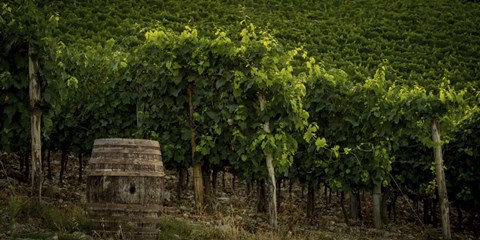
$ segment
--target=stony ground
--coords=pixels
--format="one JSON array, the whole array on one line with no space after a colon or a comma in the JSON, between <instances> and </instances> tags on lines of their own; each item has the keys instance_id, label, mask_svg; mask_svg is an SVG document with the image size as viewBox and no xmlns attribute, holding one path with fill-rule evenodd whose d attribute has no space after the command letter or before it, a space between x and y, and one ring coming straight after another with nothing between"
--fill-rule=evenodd
<instances>
[{"instance_id":1,"label":"stony ground","mask_svg":"<svg viewBox=\"0 0 480 240\"><path fill-rule=\"evenodd\" d=\"M225 178L225 185L222 184L223 173L219 173L215 198L216 210L213 214L200 213L195 210L191 180L179 200L176 195L177 175L172 171L168 171L165 180L165 191L164 214L185 224L193 226L202 226L202 230L210 228L227 230L236 234L244 232L253 239L390 239L440 239L441 234L440 230L429 225L424 225L417 220L410 207L410 202L405 198L401 198L397 206L397 218L386 226L384 230L377 230L372 228L370 199L368 194L364 194L362 204L363 220L351 222L348 226L344 221L337 194L332 192L331 203L322 188L316 198L316 207L314 216L307 220L305 212L306 198L302 196L302 189L298 183L294 183L291 194L288 189L288 183L282 190L283 196L279 210L279 230L274 230L268 225L266 214L256 212L256 192L254 187L251 192L247 192L246 184L237 180L233 189L233 175L226 173ZM0 154L0 201L2 205L1 210L0 239L9 239L17 233L38 233L27 239L88 239L93 237L80 227L70 229L63 227L67 235L62 235L62 228L49 227L40 220L33 218L23 218L19 221L12 222L11 214L12 196L19 196L19 199L28 198L29 186L22 178L17 156ZM47 205L70 211L83 211L86 204L85 192L86 188L85 177L79 183L77 161L72 155L69 161L67 176L63 184L58 183L59 162L54 160L54 179L44 181L44 200ZM479 239L470 233L454 231L453 239ZM41 233L46 233L47 237L43 238ZM58 160L58 155L53 157Z\"/></svg>"}]
</instances>

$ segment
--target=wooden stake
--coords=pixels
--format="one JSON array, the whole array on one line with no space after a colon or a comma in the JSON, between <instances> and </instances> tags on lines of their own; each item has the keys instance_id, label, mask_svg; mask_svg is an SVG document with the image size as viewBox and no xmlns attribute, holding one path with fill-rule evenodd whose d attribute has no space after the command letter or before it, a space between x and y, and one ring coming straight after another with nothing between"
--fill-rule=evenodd
<instances>
[{"instance_id":1,"label":"wooden stake","mask_svg":"<svg viewBox=\"0 0 480 240\"><path fill-rule=\"evenodd\" d=\"M372 199L373 203L373 219L375 228L379 229L383 228L382 216L381 211L381 197L381 184L375 184L374 188L373 189L373 195Z\"/></svg>"},{"instance_id":2,"label":"wooden stake","mask_svg":"<svg viewBox=\"0 0 480 240\"><path fill-rule=\"evenodd\" d=\"M198 211L202 211L204 203L204 190L202 172L202 164L195 161L196 135L195 122L194 124L193 116L194 110L192 98L193 92L193 84L189 84L188 88L187 88L189 108L189 120L191 132L191 154L192 162L194 162L193 169L193 179L194 185L195 201L196 207Z\"/></svg>"},{"instance_id":3,"label":"wooden stake","mask_svg":"<svg viewBox=\"0 0 480 240\"><path fill-rule=\"evenodd\" d=\"M43 177L41 165L42 165L41 152L41 115L40 102L41 84L37 74L38 66L38 61L33 59L34 47L29 43L28 50L28 58L29 90L31 117L31 152L32 156L31 160L32 164L31 173L31 183L32 193L35 199L40 202L42 194L42 187Z\"/></svg>"},{"instance_id":4,"label":"wooden stake","mask_svg":"<svg viewBox=\"0 0 480 240\"><path fill-rule=\"evenodd\" d=\"M267 190L268 204L268 210L270 223L274 228L278 228L277 211L276 186L275 175L273 163L273 158L272 154L267 154L266 159L266 164L268 172ZM266 103L266 99L264 94L260 93L259 95L260 109L263 113ZM269 120L264 123L263 129L266 133L270 133Z\"/></svg>"},{"instance_id":5,"label":"wooden stake","mask_svg":"<svg viewBox=\"0 0 480 240\"><path fill-rule=\"evenodd\" d=\"M432 138L434 145L434 153L436 174L436 178L439 196L439 200L441 213L441 217L443 237L445 239L451 239L450 223L449 218L449 205L446 186L444 170L441 142L438 119L434 119L432 122Z\"/></svg>"}]
</instances>

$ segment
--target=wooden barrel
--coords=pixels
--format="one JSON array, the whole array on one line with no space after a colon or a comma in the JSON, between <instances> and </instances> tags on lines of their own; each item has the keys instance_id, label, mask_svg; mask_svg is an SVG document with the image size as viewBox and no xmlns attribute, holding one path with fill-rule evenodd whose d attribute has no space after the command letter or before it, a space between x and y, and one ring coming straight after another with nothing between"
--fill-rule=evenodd
<instances>
[{"instance_id":1,"label":"wooden barrel","mask_svg":"<svg viewBox=\"0 0 480 240\"><path fill-rule=\"evenodd\" d=\"M164 171L160 149L160 145L158 141L135 139L108 138L95 140L87 173L87 214L91 224L91 229L102 236L116 236L122 235L128 238L143 239L155 238L159 227L159 218L161 214L164 188Z\"/></svg>"}]
</instances>

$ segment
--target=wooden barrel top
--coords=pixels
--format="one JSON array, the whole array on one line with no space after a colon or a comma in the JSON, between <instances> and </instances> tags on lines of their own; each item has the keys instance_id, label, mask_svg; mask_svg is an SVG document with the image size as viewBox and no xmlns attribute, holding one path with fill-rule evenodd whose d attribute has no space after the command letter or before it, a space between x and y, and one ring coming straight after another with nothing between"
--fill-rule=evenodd
<instances>
[{"instance_id":1,"label":"wooden barrel top","mask_svg":"<svg viewBox=\"0 0 480 240\"><path fill-rule=\"evenodd\" d=\"M161 157L160 145L158 141L141 139L107 138L102 139L96 139L94 145L89 163L87 174L89 176L144 176L161 177L165 176L163 164Z\"/></svg>"},{"instance_id":2,"label":"wooden barrel top","mask_svg":"<svg viewBox=\"0 0 480 240\"><path fill-rule=\"evenodd\" d=\"M100 139L96 139L94 142L94 146L106 145L110 145L117 146L115 145L128 146L132 146L136 147L140 146L146 148L151 147L160 149L160 145L158 141L152 140L140 139L136 139L116 138L102 138Z\"/></svg>"}]
</instances>

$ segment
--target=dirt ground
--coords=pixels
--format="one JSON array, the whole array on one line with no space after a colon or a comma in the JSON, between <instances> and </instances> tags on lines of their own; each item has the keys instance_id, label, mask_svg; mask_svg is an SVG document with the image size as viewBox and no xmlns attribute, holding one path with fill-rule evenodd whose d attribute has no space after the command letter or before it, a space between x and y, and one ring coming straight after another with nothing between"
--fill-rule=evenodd
<instances>
[{"instance_id":1,"label":"dirt ground","mask_svg":"<svg viewBox=\"0 0 480 240\"><path fill-rule=\"evenodd\" d=\"M285 180L282 189L282 197L279 209L279 230L287 240L291 237L300 238L304 236L321 236L327 239L441 239L441 232L439 226L424 225L415 215L411 207L411 201L404 197L400 197L397 206L397 217L388 223L383 230L377 230L373 228L370 194L366 193L362 195L362 219L357 221L350 221L350 225L346 224L341 210L338 193L332 192L330 199L322 188L317 191L314 215L309 220L306 216L306 190L302 197L302 188L299 183L293 183L292 192L289 191L289 182ZM216 227L228 223L243 231L256 234L263 234L275 231L269 226L266 214L256 212L256 185L248 193L246 183L234 178L230 173L219 172L215 197L215 212L211 214L195 211L192 181L191 177L179 200L176 191L178 180L176 172L167 170L165 178L164 203L164 214L195 224ZM45 179L44 184L43 201L62 207L73 203L83 208L86 204L86 167L83 168L83 180L79 181L78 159L70 155L64 183L60 184L58 180L59 168L59 154L54 154L52 163L53 179ZM10 154L0 153L0 201L5 202L8 196L15 195L27 196L30 190L29 184L23 179L18 156ZM34 222L27 222L15 224L16 231L44 231ZM453 227L452 232L453 239L480 239L471 232L460 232ZM12 229L2 229L7 232Z\"/></svg>"}]
</instances>

